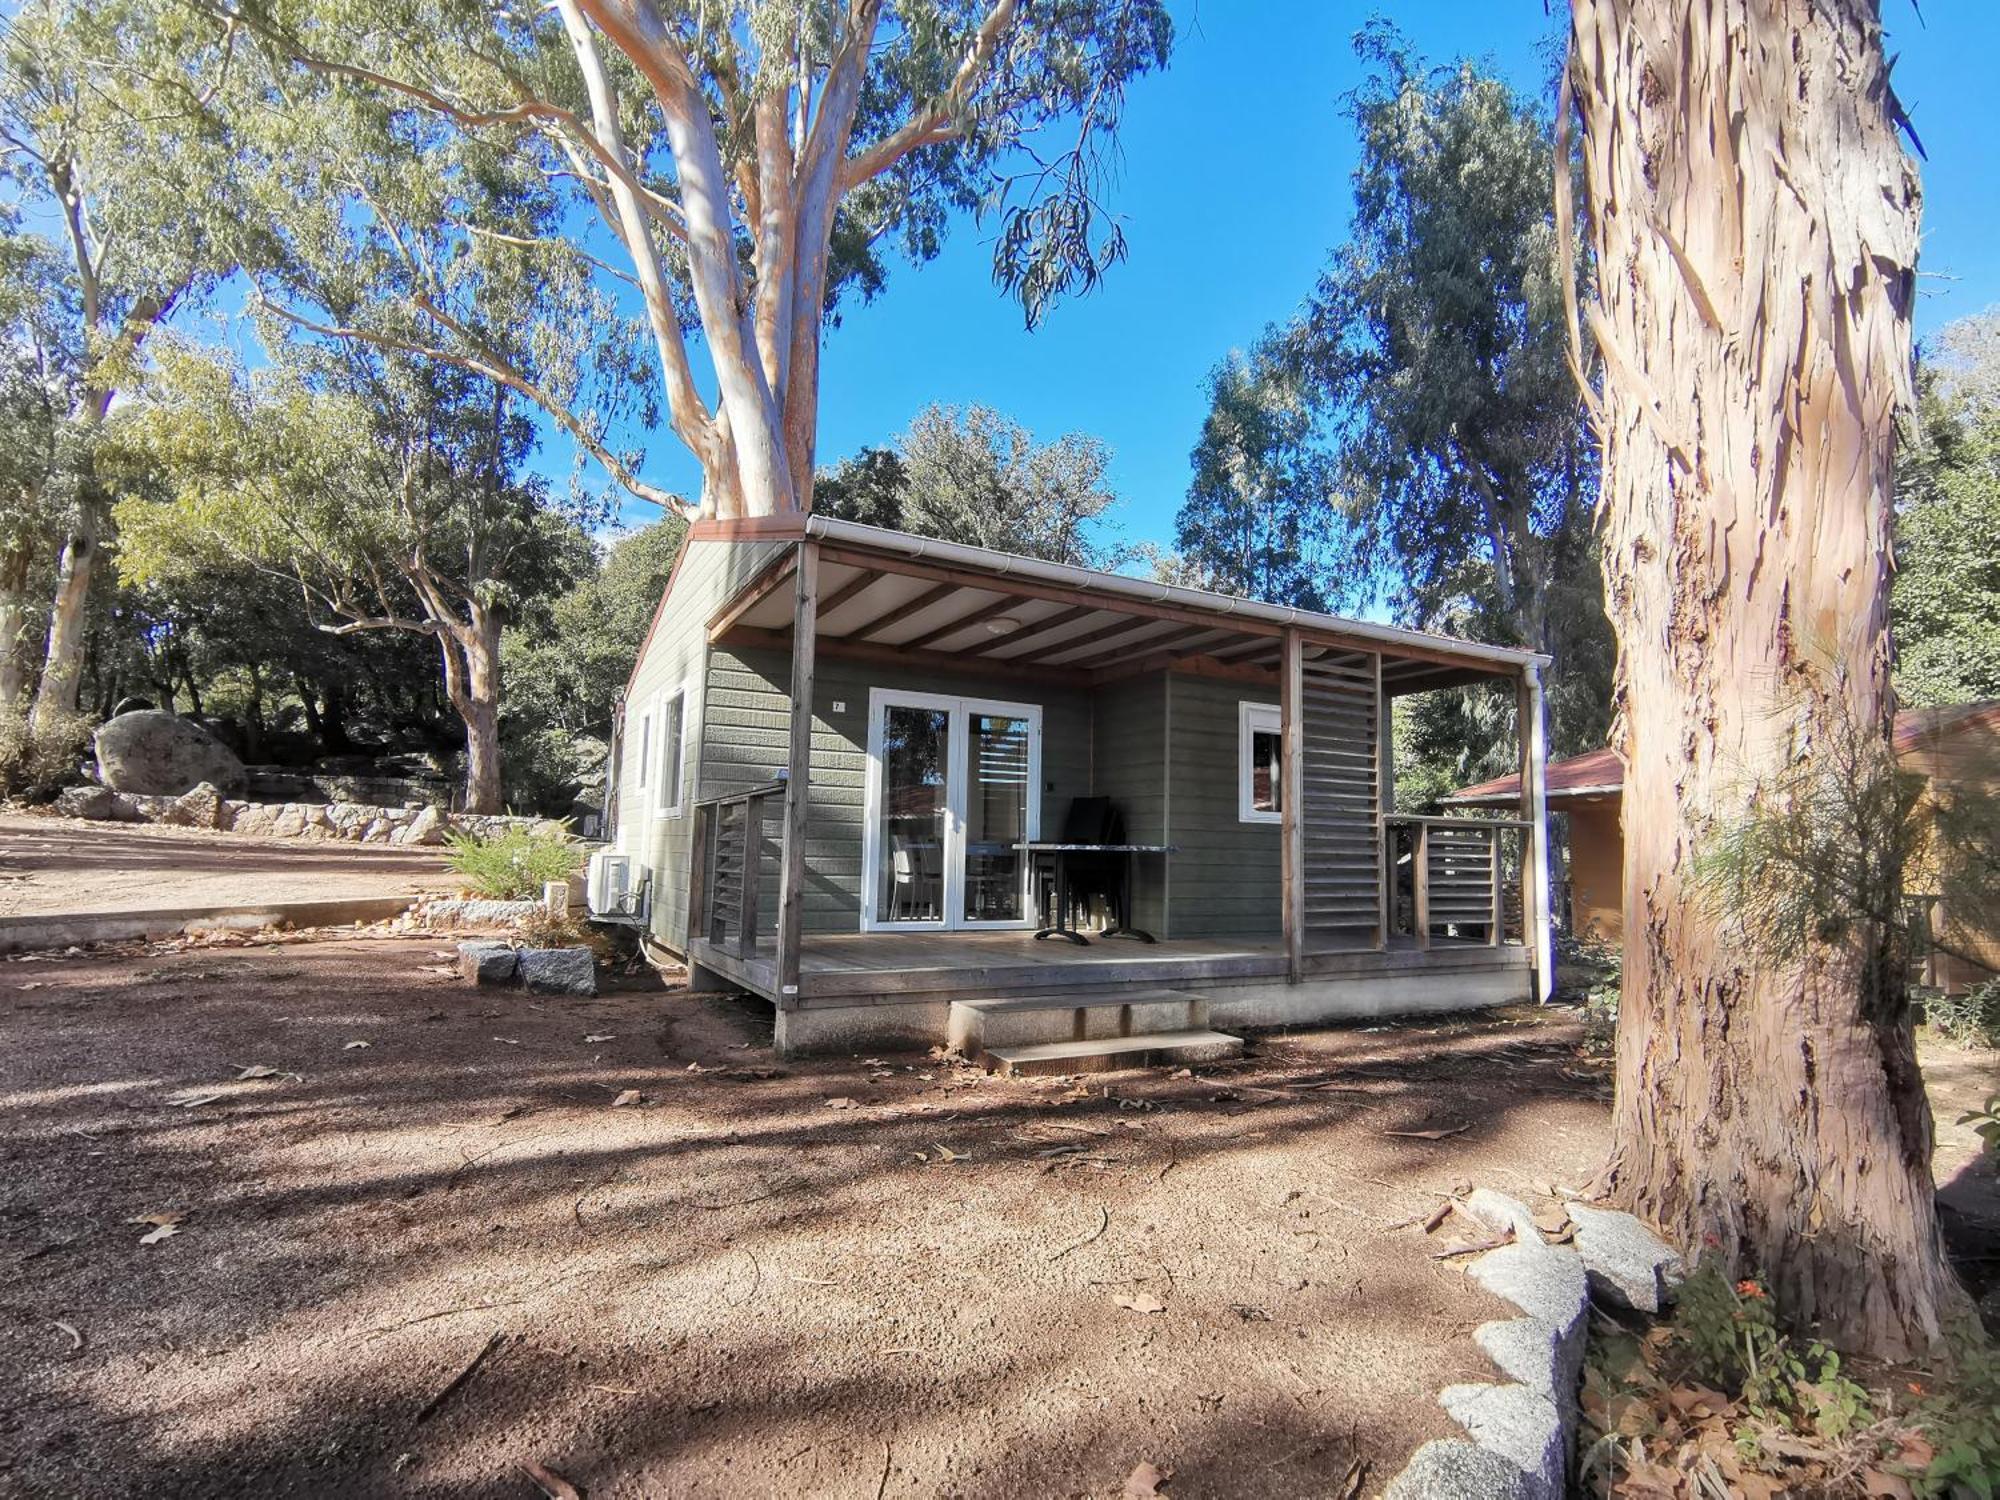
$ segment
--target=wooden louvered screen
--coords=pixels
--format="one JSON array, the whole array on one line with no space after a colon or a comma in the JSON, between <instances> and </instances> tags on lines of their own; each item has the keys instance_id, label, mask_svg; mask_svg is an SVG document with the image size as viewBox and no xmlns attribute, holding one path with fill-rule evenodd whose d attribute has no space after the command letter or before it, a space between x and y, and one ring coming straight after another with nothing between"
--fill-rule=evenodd
<instances>
[{"instance_id":1,"label":"wooden louvered screen","mask_svg":"<svg viewBox=\"0 0 2000 1500\"><path fill-rule=\"evenodd\" d=\"M1303 790L1301 810L1304 946L1308 951L1375 947L1380 935L1381 868L1378 765L1379 664L1374 654L1354 653L1308 657L1301 663L1302 730L1301 778Z\"/></svg>"},{"instance_id":2,"label":"wooden louvered screen","mask_svg":"<svg viewBox=\"0 0 2000 1500\"><path fill-rule=\"evenodd\" d=\"M1463 827L1444 822L1433 822L1426 833L1427 923L1433 933L1440 929L1476 928L1490 936L1494 922L1494 893L1498 873L1498 829L1469 822Z\"/></svg>"}]
</instances>

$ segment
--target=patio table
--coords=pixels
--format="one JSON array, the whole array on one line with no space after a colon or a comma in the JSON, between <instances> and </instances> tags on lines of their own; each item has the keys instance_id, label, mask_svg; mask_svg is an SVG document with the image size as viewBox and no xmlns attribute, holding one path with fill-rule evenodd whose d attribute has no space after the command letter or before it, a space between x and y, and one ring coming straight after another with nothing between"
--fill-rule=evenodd
<instances>
[{"instance_id":1,"label":"patio table","mask_svg":"<svg viewBox=\"0 0 2000 1500\"><path fill-rule=\"evenodd\" d=\"M1124 937L1150 944L1157 941L1152 935L1131 925L1137 857L1143 854L1166 856L1177 852L1177 846L1165 844L1115 843L1075 843L1040 841L1015 842L1011 847L1029 855L1046 854L1053 855L1057 893L1055 925L1036 930L1034 938L1060 937L1086 947L1090 941L1069 924L1067 858L1074 854L1122 854L1126 856L1122 869L1122 891L1119 906L1119 923L1100 934L1104 937Z\"/></svg>"}]
</instances>

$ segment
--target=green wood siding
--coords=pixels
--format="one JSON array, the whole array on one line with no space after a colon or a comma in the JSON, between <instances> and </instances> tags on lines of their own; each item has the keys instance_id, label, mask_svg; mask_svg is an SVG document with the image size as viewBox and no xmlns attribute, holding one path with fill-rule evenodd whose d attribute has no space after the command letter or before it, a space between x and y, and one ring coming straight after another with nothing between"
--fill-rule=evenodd
<instances>
[{"instance_id":1,"label":"green wood siding","mask_svg":"<svg viewBox=\"0 0 2000 1500\"><path fill-rule=\"evenodd\" d=\"M790 544L779 541L704 541L690 541L651 637L643 651L627 695L618 779L617 849L636 858L652 880L650 929L660 941L679 951L686 938L688 848L692 822L690 808L702 780L703 710L708 618ZM656 817L660 707L668 695L685 686L682 815ZM655 762L646 788L639 788L641 718L652 714L655 734L648 751Z\"/></svg>"},{"instance_id":2,"label":"green wood siding","mask_svg":"<svg viewBox=\"0 0 2000 1500\"><path fill-rule=\"evenodd\" d=\"M1239 820L1239 702L1278 704L1276 687L1173 674L1167 678L1167 794L1170 840L1179 850L1171 859L1168 930L1177 937L1274 936L1282 932L1280 826L1273 823L1246 823Z\"/></svg>"},{"instance_id":3,"label":"green wood siding","mask_svg":"<svg viewBox=\"0 0 2000 1500\"><path fill-rule=\"evenodd\" d=\"M1107 684L1094 695L1095 748L1093 758L1093 791L1112 798L1124 814L1128 838L1137 843L1169 843L1167 696L1167 675L1163 672ZM1174 878L1178 856L1143 856L1136 863L1135 917L1140 928L1163 938L1177 934L1168 912L1168 891Z\"/></svg>"}]
</instances>

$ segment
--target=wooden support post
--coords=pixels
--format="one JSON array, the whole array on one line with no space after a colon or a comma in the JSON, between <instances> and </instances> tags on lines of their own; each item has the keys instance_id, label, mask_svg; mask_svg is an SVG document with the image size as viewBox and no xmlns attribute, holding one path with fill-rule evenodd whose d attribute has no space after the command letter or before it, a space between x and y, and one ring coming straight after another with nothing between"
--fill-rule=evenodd
<instances>
[{"instance_id":1,"label":"wooden support post","mask_svg":"<svg viewBox=\"0 0 2000 1500\"><path fill-rule=\"evenodd\" d=\"M708 895L711 833L714 817L712 809L698 805L693 809L688 889L686 940L690 945L696 938L709 941L711 933L708 917L709 902Z\"/></svg>"},{"instance_id":2,"label":"wooden support post","mask_svg":"<svg viewBox=\"0 0 2000 1500\"><path fill-rule=\"evenodd\" d=\"M1546 784L1546 717L1540 664L1533 661L1523 668L1518 691L1518 718L1521 759L1522 816L1528 821L1522 871L1523 889L1523 935L1535 966L1537 1000L1547 1004L1555 989L1553 926L1551 919L1549 836Z\"/></svg>"},{"instance_id":3,"label":"wooden support post","mask_svg":"<svg viewBox=\"0 0 2000 1500\"><path fill-rule=\"evenodd\" d=\"M1378 847L1378 914L1376 948L1382 952L1388 948L1392 922L1393 874L1387 826L1382 819L1394 807L1394 776L1391 705L1383 690L1383 658L1380 652L1374 654L1374 702L1376 721L1375 766L1376 805L1374 823Z\"/></svg>"},{"instance_id":4,"label":"wooden support post","mask_svg":"<svg viewBox=\"0 0 2000 1500\"><path fill-rule=\"evenodd\" d=\"M1302 979L1305 930L1304 807L1303 751L1304 747L1303 653L1300 632L1288 629L1284 634L1281 679L1280 801L1281 815L1282 925L1286 949L1288 979L1295 984Z\"/></svg>"},{"instance_id":5,"label":"wooden support post","mask_svg":"<svg viewBox=\"0 0 2000 1500\"><path fill-rule=\"evenodd\" d=\"M761 887L761 851L763 839L763 798L753 796L744 800L740 884L739 889L737 955L745 959L755 958Z\"/></svg>"},{"instance_id":6,"label":"wooden support post","mask_svg":"<svg viewBox=\"0 0 2000 1500\"><path fill-rule=\"evenodd\" d=\"M786 1009L798 1001L805 883L805 850L809 807L820 564L820 543L807 538L798 544L793 623L790 730L784 810L777 951L778 1006Z\"/></svg>"},{"instance_id":7,"label":"wooden support post","mask_svg":"<svg viewBox=\"0 0 2000 1500\"><path fill-rule=\"evenodd\" d=\"M1430 823L1426 820L1417 823L1413 849L1413 873L1414 923L1416 944L1419 949L1428 949L1431 941L1429 874L1428 856Z\"/></svg>"},{"instance_id":8,"label":"wooden support post","mask_svg":"<svg viewBox=\"0 0 2000 1500\"><path fill-rule=\"evenodd\" d=\"M1502 886L1502 862L1500 852L1502 829L1495 827L1487 830L1490 888L1489 946L1496 946L1500 943L1504 921L1504 906Z\"/></svg>"}]
</instances>

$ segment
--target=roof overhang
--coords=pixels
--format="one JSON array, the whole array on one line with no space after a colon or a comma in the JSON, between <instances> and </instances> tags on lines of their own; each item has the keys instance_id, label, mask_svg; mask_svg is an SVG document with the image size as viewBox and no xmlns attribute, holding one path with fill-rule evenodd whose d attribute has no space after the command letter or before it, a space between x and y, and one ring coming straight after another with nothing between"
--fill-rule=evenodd
<instances>
[{"instance_id":1,"label":"roof overhang","mask_svg":"<svg viewBox=\"0 0 2000 1500\"><path fill-rule=\"evenodd\" d=\"M1548 660L1544 656L954 544L812 515L795 534L819 543L817 630L819 650L982 675L1054 677L1095 682L1164 669L1266 682L1276 679L1287 632L1298 631L1309 653L1380 652L1384 692L1394 695L1521 673ZM776 647L790 640L796 549L787 549L709 620L709 638L713 643Z\"/></svg>"}]
</instances>

